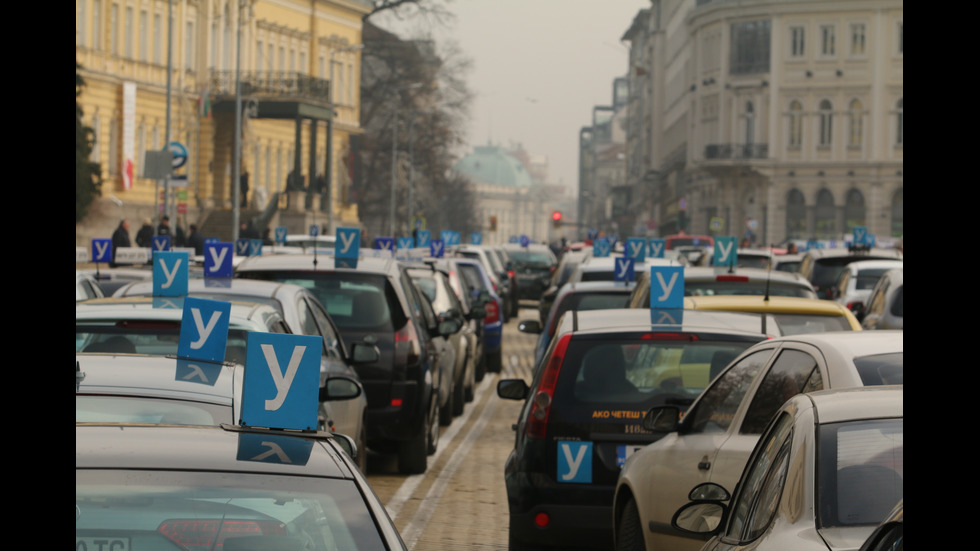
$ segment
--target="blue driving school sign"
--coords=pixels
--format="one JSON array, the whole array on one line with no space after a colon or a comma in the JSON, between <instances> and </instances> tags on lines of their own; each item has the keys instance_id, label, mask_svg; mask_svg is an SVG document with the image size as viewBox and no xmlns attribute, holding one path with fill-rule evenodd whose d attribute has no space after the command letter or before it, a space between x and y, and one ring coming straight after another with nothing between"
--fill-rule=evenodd
<instances>
[{"instance_id":1,"label":"blue driving school sign","mask_svg":"<svg viewBox=\"0 0 980 551\"><path fill-rule=\"evenodd\" d=\"M204 274L205 278L233 278L233 246L231 242L223 243L205 243L204 252L205 261L204 268Z\"/></svg>"},{"instance_id":2,"label":"blue driving school sign","mask_svg":"<svg viewBox=\"0 0 980 551\"><path fill-rule=\"evenodd\" d=\"M336 232L335 253L335 258L352 259L356 259L359 257L360 237L360 228L337 228Z\"/></svg>"},{"instance_id":3,"label":"blue driving school sign","mask_svg":"<svg viewBox=\"0 0 980 551\"><path fill-rule=\"evenodd\" d=\"M184 301L178 348L178 358L185 359L218 362L224 361L227 342L230 316L231 302L190 297L186 297Z\"/></svg>"},{"instance_id":4,"label":"blue driving school sign","mask_svg":"<svg viewBox=\"0 0 980 551\"><path fill-rule=\"evenodd\" d=\"M189 274L189 254L185 251L173 252L169 251L153 252L153 296L182 296L187 295Z\"/></svg>"},{"instance_id":5,"label":"blue driving school sign","mask_svg":"<svg viewBox=\"0 0 980 551\"><path fill-rule=\"evenodd\" d=\"M652 266L651 270L650 287L650 309L682 309L684 305L684 268L679 266Z\"/></svg>"},{"instance_id":6,"label":"blue driving school sign","mask_svg":"<svg viewBox=\"0 0 980 551\"><path fill-rule=\"evenodd\" d=\"M250 332L248 336L246 359L247 368L244 373L242 408L242 421L243 425L287 429L316 430L317 422L320 364L321 337L290 334Z\"/></svg>"}]
</instances>

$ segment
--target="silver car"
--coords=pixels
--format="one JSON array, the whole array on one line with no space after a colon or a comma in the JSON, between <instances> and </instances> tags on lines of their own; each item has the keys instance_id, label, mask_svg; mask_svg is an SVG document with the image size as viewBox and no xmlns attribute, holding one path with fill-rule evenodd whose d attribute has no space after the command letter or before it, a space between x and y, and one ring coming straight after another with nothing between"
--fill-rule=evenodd
<instances>
[{"instance_id":1,"label":"silver car","mask_svg":"<svg viewBox=\"0 0 980 551\"><path fill-rule=\"evenodd\" d=\"M861 321L863 329L869 330L878 329L903 329L904 323L903 269L896 269L887 272L881 276L872 290L864 309L858 313L858 317Z\"/></svg>"}]
</instances>

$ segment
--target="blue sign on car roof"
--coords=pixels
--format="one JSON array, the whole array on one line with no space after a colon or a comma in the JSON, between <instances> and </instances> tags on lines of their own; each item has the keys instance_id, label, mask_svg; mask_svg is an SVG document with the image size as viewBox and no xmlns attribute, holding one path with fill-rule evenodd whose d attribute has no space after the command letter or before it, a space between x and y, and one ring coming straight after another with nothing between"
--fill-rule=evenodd
<instances>
[{"instance_id":1,"label":"blue sign on car roof","mask_svg":"<svg viewBox=\"0 0 980 551\"><path fill-rule=\"evenodd\" d=\"M251 332L248 338L243 387L242 420L243 425L285 429L316 430L317 425L321 337L300 335Z\"/></svg>"}]
</instances>

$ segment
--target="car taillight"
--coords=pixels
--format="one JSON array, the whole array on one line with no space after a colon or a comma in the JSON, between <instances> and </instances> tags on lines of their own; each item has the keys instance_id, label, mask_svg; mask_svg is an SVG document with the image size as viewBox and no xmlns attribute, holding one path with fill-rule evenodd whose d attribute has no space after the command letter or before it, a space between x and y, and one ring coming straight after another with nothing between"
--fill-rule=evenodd
<instances>
[{"instance_id":1,"label":"car taillight","mask_svg":"<svg viewBox=\"0 0 980 551\"><path fill-rule=\"evenodd\" d=\"M414 365L419 362L421 355L421 346L418 335L411 320L409 320L402 328L395 333L395 342L397 347L398 343L404 342L408 344L408 349L406 361L406 365Z\"/></svg>"},{"instance_id":2,"label":"car taillight","mask_svg":"<svg viewBox=\"0 0 980 551\"><path fill-rule=\"evenodd\" d=\"M508 276L510 279L514 279L516 276L516 272L512 270L508 270L507 272Z\"/></svg>"},{"instance_id":3,"label":"car taillight","mask_svg":"<svg viewBox=\"0 0 980 551\"><path fill-rule=\"evenodd\" d=\"M485 320L485 324L495 323L499 321L499 317L500 313L499 305L495 299L493 299L485 304L486 313Z\"/></svg>"},{"instance_id":4,"label":"car taillight","mask_svg":"<svg viewBox=\"0 0 980 551\"><path fill-rule=\"evenodd\" d=\"M273 521L214 519L206 520L190 519L170 519L165 521L159 526L158 531L167 538L188 551L223 549L223 542L226 538L251 535L269 535L286 536L284 524Z\"/></svg>"},{"instance_id":5,"label":"car taillight","mask_svg":"<svg viewBox=\"0 0 980 551\"><path fill-rule=\"evenodd\" d=\"M749 277L742 275L726 274L716 275L716 281L723 282L749 282Z\"/></svg>"},{"instance_id":6,"label":"car taillight","mask_svg":"<svg viewBox=\"0 0 980 551\"><path fill-rule=\"evenodd\" d=\"M565 334L558 342L547 364L538 388L533 400L526 424L526 437L534 439L544 439L546 435L547 423L553 399L554 390L557 383L558 376L571 338L571 334Z\"/></svg>"},{"instance_id":7,"label":"car taillight","mask_svg":"<svg viewBox=\"0 0 980 551\"><path fill-rule=\"evenodd\" d=\"M641 336L641 340L663 340L686 341L698 341L699 337L694 334L663 332L657 332L653 333L648 333Z\"/></svg>"}]
</instances>

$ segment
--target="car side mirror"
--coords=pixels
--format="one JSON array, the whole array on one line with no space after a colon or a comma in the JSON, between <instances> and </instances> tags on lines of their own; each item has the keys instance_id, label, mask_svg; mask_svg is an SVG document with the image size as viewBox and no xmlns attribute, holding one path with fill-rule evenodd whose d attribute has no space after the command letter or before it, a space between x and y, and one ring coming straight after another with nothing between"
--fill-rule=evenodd
<instances>
[{"instance_id":1,"label":"car side mirror","mask_svg":"<svg viewBox=\"0 0 980 551\"><path fill-rule=\"evenodd\" d=\"M536 320L523 320L519 322L518 329L520 332L534 334L538 334L542 333L542 327L540 321Z\"/></svg>"},{"instance_id":2,"label":"car side mirror","mask_svg":"<svg viewBox=\"0 0 980 551\"><path fill-rule=\"evenodd\" d=\"M470 311L469 315L469 319L483 319L486 315L486 311L485 306L481 305L474 304Z\"/></svg>"},{"instance_id":3,"label":"car side mirror","mask_svg":"<svg viewBox=\"0 0 980 551\"><path fill-rule=\"evenodd\" d=\"M679 407L670 405L652 407L644 417L641 423L642 428L650 431L659 432L674 432L678 430L681 412Z\"/></svg>"},{"instance_id":4,"label":"car side mirror","mask_svg":"<svg viewBox=\"0 0 980 551\"><path fill-rule=\"evenodd\" d=\"M446 337L454 334L458 332L460 328L459 322L455 319L444 319L439 322L438 327L438 332L440 336Z\"/></svg>"},{"instance_id":5,"label":"car side mirror","mask_svg":"<svg viewBox=\"0 0 980 551\"><path fill-rule=\"evenodd\" d=\"M528 395L530 389L526 382L522 379L504 379L497 382L497 393L500 398L515 400L525 400Z\"/></svg>"},{"instance_id":6,"label":"car side mirror","mask_svg":"<svg viewBox=\"0 0 980 551\"><path fill-rule=\"evenodd\" d=\"M485 304L492 301L492 297L490 295L489 290L484 289L479 292L477 298L477 302Z\"/></svg>"},{"instance_id":7,"label":"car side mirror","mask_svg":"<svg viewBox=\"0 0 980 551\"><path fill-rule=\"evenodd\" d=\"M369 341L352 343L351 352L351 359L354 364L366 364L376 362L380 360L380 352L377 346Z\"/></svg>"},{"instance_id":8,"label":"car side mirror","mask_svg":"<svg viewBox=\"0 0 980 551\"><path fill-rule=\"evenodd\" d=\"M327 378L324 385L319 389L319 401L343 400L347 400L355 398L361 395L363 390L359 382L347 376L332 376Z\"/></svg>"}]
</instances>

